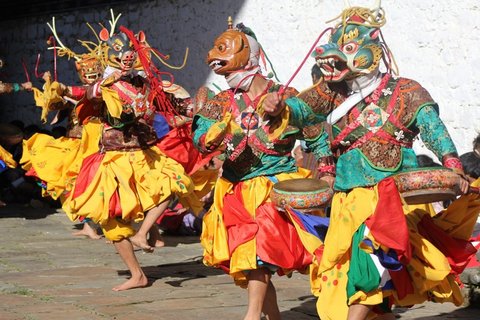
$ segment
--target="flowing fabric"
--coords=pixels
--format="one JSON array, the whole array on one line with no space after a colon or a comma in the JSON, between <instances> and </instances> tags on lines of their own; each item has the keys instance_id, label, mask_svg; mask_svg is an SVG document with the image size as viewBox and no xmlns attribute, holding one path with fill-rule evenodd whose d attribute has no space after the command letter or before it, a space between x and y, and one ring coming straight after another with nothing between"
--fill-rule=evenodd
<instances>
[{"instance_id":1,"label":"flowing fabric","mask_svg":"<svg viewBox=\"0 0 480 320\"><path fill-rule=\"evenodd\" d=\"M408 306L429 300L437 302L450 302L461 306L463 298L455 278L466 266L476 251L469 241L480 209L480 199L478 195L465 195L453 202L446 210L436 215L431 205L408 205L403 202L399 203L391 199L392 192L386 192L390 186L381 184L371 188L356 188L347 193L339 192L333 198L328 235L326 239L321 263L312 267L311 277L313 293L318 296L317 309L321 319L346 319L349 305L356 303L368 305L377 305L389 298L390 303L399 306Z\"/></svg>"},{"instance_id":2,"label":"flowing fabric","mask_svg":"<svg viewBox=\"0 0 480 320\"><path fill-rule=\"evenodd\" d=\"M214 186L218 176L218 169L209 169L210 160L219 155L219 152L214 152L204 155L202 155L193 143L191 129L191 121L179 127L176 127L171 130L158 141L156 145L164 154L182 165L185 171L190 177L194 184L194 189L197 196L201 198L210 192Z\"/></svg>"},{"instance_id":3,"label":"flowing fabric","mask_svg":"<svg viewBox=\"0 0 480 320\"><path fill-rule=\"evenodd\" d=\"M173 160L165 156L154 146L149 149L130 151L111 151L104 153L95 153L84 160L72 196L69 210L71 218L75 219L79 216L87 217L102 225L107 223L109 219L117 217L125 221L139 221L143 219L145 212L165 201L172 195L178 196L181 203L190 208L196 213L201 212L202 204L194 193L192 180L185 174L183 167Z\"/></svg>"},{"instance_id":4,"label":"flowing fabric","mask_svg":"<svg viewBox=\"0 0 480 320\"><path fill-rule=\"evenodd\" d=\"M36 177L42 181L45 188L43 191L45 196L49 196L55 199L65 199L74 186L83 159L98 150L98 142L100 135L101 126L99 122L90 122L82 127L82 139L63 137L56 139L49 135L39 133L35 134L29 139L23 141L23 154L20 163L25 170L27 170L27 174Z\"/></svg>"},{"instance_id":5,"label":"flowing fabric","mask_svg":"<svg viewBox=\"0 0 480 320\"><path fill-rule=\"evenodd\" d=\"M262 176L233 184L222 177L216 182L214 202L210 210L203 218L203 229L201 237L201 242L204 249L204 263L209 266L220 267L231 275L238 285L244 285L246 280L244 272L259 268L258 261L278 267L279 274L284 274L294 270L299 270L305 272L311 262L312 257L302 245L295 228L285 212L278 211L271 202L269 195L274 184L269 178ZM274 176L280 181L295 178L301 178L310 176L309 170L300 169L294 173L285 173Z\"/></svg>"},{"instance_id":6,"label":"flowing fabric","mask_svg":"<svg viewBox=\"0 0 480 320\"><path fill-rule=\"evenodd\" d=\"M12 154L6 150L1 146L0 147L0 161L1 159L4 163L5 161L6 166L10 168L15 168L17 165L16 161L13 158Z\"/></svg>"},{"instance_id":7,"label":"flowing fabric","mask_svg":"<svg viewBox=\"0 0 480 320\"><path fill-rule=\"evenodd\" d=\"M188 174L191 174L197 163L201 161L202 157L199 151L194 146L191 136L191 122L180 127L176 127L169 131L166 135L161 138L157 144L157 147L168 156L176 161L183 166Z\"/></svg>"}]
</instances>

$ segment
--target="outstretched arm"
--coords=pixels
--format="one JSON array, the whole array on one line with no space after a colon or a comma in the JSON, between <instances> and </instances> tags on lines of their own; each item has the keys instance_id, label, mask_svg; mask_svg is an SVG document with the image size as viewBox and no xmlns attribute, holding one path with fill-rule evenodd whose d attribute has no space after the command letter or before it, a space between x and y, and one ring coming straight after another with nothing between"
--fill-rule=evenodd
<instances>
[{"instance_id":1,"label":"outstretched arm","mask_svg":"<svg viewBox=\"0 0 480 320\"><path fill-rule=\"evenodd\" d=\"M468 181L464 178L465 176L461 162L458 156L457 150L450 136L446 127L440 118L434 106L428 105L421 108L418 113L416 119L416 124L419 130L421 139L425 143L426 147L436 155L438 159L441 159L443 166L451 169L457 173L462 177L460 186L463 193L468 193Z\"/></svg>"},{"instance_id":2,"label":"outstretched arm","mask_svg":"<svg viewBox=\"0 0 480 320\"><path fill-rule=\"evenodd\" d=\"M31 91L32 89L32 84L31 82L17 83L8 83L0 82L0 94L13 93L21 91Z\"/></svg>"},{"instance_id":3,"label":"outstretched arm","mask_svg":"<svg viewBox=\"0 0 480 320\"><path fill-rule=\"evenodd\" d=\"M299 128L303 128L302 131L307 148L313 153L317 161L318 165L317 169L320 174L320 179L326 181L333 189L333 185L335 177L335 162L330 147L328 131L324 129L325 123L325 117L320 114L314 113L312 109L303 100L296 97L291 98L286 100L290 114L290 123Z\"/></svg>"}]
</instances>

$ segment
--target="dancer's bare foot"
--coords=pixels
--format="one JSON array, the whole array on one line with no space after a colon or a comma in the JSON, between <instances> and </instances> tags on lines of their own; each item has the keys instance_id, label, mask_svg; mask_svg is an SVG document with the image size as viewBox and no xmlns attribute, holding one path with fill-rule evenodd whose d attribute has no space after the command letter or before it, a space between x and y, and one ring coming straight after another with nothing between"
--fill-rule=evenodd
<instances>
[{"instance_id":1,"label":"dancer's bare foot","mask_svg":"<svg viewBox=\"0 0 480 320\"><path fill-rule=\"evenodd\" d=\"M129 239L133 246L142 249L146 252L152 252L154 251L154 247L150 246L146 238L142 236L137 233L133 237L132 235Z\"/></svg>"},{"instance_id":2,"label":"dancer's bare foot","mask_svg":"<svg viewBox=\"0 0 480 320\"><path fill-rule=\"evenodd\" d=\"M131 278L122 284L111 289L114 291L122 291L130 289L145 287L148 285L148 281L147 277L143 274L137 279Z\"/></svg>"},{"instance_id":3,"label":"dancer's bare foot","mask_svg":"<svg viewBox=\"0 0 480 320\"><path fill-rule=\"evenodd\" d=\"M82 230L72 233L72 235L77 236L86 236L90 238L90 239L97 240L102 238L101 236L97 234L96 230L91 227L88 223L84 223L83 226Z\"/></svg>"},{"instance_id":4,"label":"dancer's bare foot","mask_svg":"<svg viewBox=\"0 0 480 320\"><path fill-rule=\"evenodd\" d=\"M0 201L0 207L5 207L7 204L1 200Z\"/></svg>"},{"instance_id":5,"label":"dancer's bare foot","mask_svg":"<svg viewBox=\"0 0 480 320\"><path fill-rule=\"evenodd\" d=\"M150 239L149 238L148 242L152 247L156 248L160 248L165 246L165 242L161 239L156 239L158 240L153 241Z\"/></svg>"},{"instance_id":6,"label":"dancer's bare foot","mask_svg":"<svg viewBox=\"0 0 480 320\"><path fill-rule=\"evenodd\" d=\"M160 248L165 246L165 243L162 238L157 226L153 226L150 230L149 233L149 237L147 241L150 246L156 248Z\"/></svg>"}]
</instances>

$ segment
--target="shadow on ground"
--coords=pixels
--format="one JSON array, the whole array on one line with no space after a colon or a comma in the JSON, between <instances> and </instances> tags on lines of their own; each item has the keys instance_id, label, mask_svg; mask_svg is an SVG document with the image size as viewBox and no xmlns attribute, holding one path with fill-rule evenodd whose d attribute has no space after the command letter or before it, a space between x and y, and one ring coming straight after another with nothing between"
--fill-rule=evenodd
<instances>
[{"instance_id":1,"label":"shadow on ground","mask_svg":"<svg viewBox=\"0 0 480 320\"><path fill-rule=\"evenodd\" d=\"M166 247L176 247L180 244L189 244L198 243L201 241L200 240L199 236L173 236L161 234Z\"/></svg>"},{"instance_id":2,"label":"shadow on ground","mask_svg":"<svg viewBox=\"0 0 480 320\"><path fill-rule=\"evenodd\" d=\"M0 207L0 218L24 218L29 220L32 219L45 219L48 215L56 213L58 209L51 207L47 204L44 204L44 207L38 208L34 208L28 204L10 203L6 205L8 206Z\"/></svg>"},{"instance_id":3,"label":"shadow on ground","mask_svg":"<svg viewBox=\"0 0 480 320\"><path fill-rule=\"evenodd\" d=\"M302 315L301 319L319 319L317 314L316 307L317 298L311 295L307 296L303 296L298 298L302 302L300 306L293 308L290 310L281 312L282 318L289 319L298 319L300 314Z\"/></svg>"},{"instance_id":4,"label":"shadow on ground","mask_svg":"<svg viewBox=\"0 0 480 320\"><path fill-rule=\"evenodd\" d=\"M224 274L221 270L205 266L202 262L202 257L200 256L194 258L190 261L166 264L155 266L147 266L142 268L149 280L149 285L153 284L154 282L163 278L180 278L174 280L166 281L164 282L176 288L181 287L185 281L201 278L205 278L209 276L216 276ZM130 276L130 272L127 270L119 270L117 272L119 276Z\"/></svg>"},{"instance_id":5,"label":"shadow on ground","mask_svg":"<svg viewBox=\"0 0 480 320\"><path fill-rule=\"evenodd\" d=\"M471 306L455 310L451 312L442 312L435 316L415 317L416 320L428 320L451 319L476 320L480 318L480 311L479 306ZM395 308L394 313L397 319L413 319L410 313L414 310L421 309L426 307L422 305L417 306L413 306L412 308ZM477 316L473 317L472 314L477 312L472 312L472 310L478 310Z\"/></svg>"}]
</instances>

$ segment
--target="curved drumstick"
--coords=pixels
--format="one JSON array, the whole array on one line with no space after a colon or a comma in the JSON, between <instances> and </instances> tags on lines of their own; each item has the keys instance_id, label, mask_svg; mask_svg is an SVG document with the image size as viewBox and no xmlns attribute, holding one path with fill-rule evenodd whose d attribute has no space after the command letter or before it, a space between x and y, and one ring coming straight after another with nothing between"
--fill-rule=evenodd
<instances>
[{"instance_id":1,"label":"curved drumstick","mask_svg":"<svg viewBox=\"0 0 480 320\"><path fill-rule=\"evenodd\" d=\"M279 95L281 96L285 90L296 76L303 66L313 50L315 49L315 47L323 36L327 31L333 30L334 29L330 27L330 28L325 29L317 38L309 50L307 54L296 70L290 78L279 91Z\"/></svg>"},{"instance_id":2,"label":"curved drumstick","mask_svg":"<svg viewBox=\"0 0 480 320\"><path fill-rule=\"evenodd\" d=\"M54 80L57 81L57 53L56 48L57 50L55 38L52 34L47 41L47 44L49 44L53 43L53 47L54 53L53 62Z\"/></svg>"},{"instance_id":3,"label":"curved drumstick","mask_svg":"<svg viewBox=\"0 0 480 320\"><path fill-rule=\"evenodd\" d=\"M43 77L44 73L38 73L38 69L40 62L40 55L41 57L40 53L38 53L35 66L34 71L36 79L37 78L39 78Z\"/></svg>"},{"instance_id":4,"label":"curved drumstick","mask_svg":"<svg viewBox=\"0 0 480 320\"><path fill-rule=\"evenodd\" d=\"M23 58L21 59L23 60L21 60L24 71L26 77L26 81L29 82L30 82L30 78L27 68L26 64Z\"/></svg>"}]
</instances>

